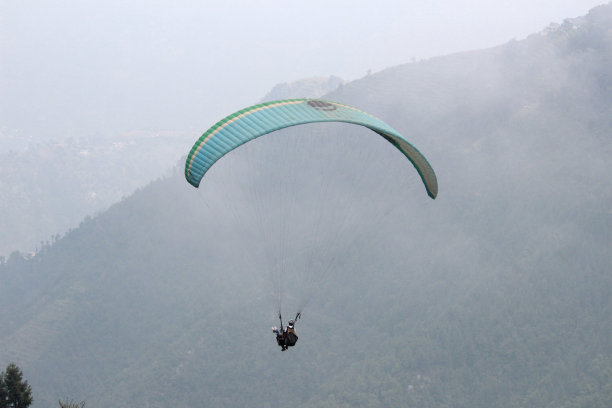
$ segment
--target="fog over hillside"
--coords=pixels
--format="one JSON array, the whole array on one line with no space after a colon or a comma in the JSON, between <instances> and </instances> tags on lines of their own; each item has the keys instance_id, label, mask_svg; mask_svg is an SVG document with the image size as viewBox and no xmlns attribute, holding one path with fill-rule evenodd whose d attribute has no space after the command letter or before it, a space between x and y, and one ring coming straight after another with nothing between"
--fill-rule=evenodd
<instances>
[{"instance_id":1,"label":"fog over hillside","mask_svg":"<svg viewBox=\"0 0 612 408\"><path fill-rule=\"evenodd\" d=\"M523 39L478 51L460 53L392 67L344 84L321 98L358 106L392 125L426 156L436 171L440 188L436 200L429 199L414 168L395 148L373 132L348 124L321 124L289 128L245 144L215 163L197 190L186 183L181 159L170 174L145 186L26 259L16 253L0 266L0 364L16 361L34 389L34 408L55 405L60 397L87 401L87 406L210 407L277 406L290 400L295 407L598 407L612 407L612 178L612 3ZM269 328L276 323L279 294L286 317L303 307L303 316L296 326L300 338L296 347L281 353Z\"/></svg>"}]
</instances>

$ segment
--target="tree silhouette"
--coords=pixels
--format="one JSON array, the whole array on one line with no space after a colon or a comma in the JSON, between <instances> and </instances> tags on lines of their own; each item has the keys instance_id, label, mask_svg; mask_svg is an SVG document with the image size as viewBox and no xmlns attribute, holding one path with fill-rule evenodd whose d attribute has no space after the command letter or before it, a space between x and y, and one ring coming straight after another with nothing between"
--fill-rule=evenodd
<instances>
[{"instance_id":1,"label":"tree silhouette","mask_svg":"<svg viewBox=\"0 0 612 408\"><path fill-rule=\"evenodd\" d=\"M17 364L12 363L7 366L6 371L0 374L0 408L27 408L32 404L33 400L31 386L23 379L23 375Z\"/></svg>"}]
</instances>

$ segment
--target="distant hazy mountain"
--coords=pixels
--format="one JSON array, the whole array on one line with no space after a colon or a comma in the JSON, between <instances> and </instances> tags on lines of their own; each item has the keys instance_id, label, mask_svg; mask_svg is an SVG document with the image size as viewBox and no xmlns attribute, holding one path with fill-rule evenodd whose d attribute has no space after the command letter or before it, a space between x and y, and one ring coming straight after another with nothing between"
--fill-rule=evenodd
<instances>
[{"instance_id":1,"label":"distant hazy mountain","mask_svg":"<svg viewBox=\"0 0 612 408\"><path fill-rule=\"evenodd\" d=\"M409 162L381 137L352 125L316 125L291 128L244 145L214 165L198 190L185 183L180 162L174 171L83 223L27 260L15 253L0 269L0 364L17 363L34 389L34 408L54 405L61 397L87 401L87 406L208 407L277 406L289 402L296 407L608 407L612 406L612 203L612 4L595 8L582 19L570 20L518 41L485 50L451 55L394 67L339 87L323 97L357 106L390 123L425 154L437 172L440 188L437 200L430 200ZM281 354L268 327L277 323L275 305L280 291L286 318L305 298L308 302L296 327L300 336L297 347Z\"/></svg>"},{"instance_id":2,"label":"distant hazy mountain","mask_svg":"<svg viewBox=\"0 0 612 408\"><path fill-rule=\"evenodd\" d=\"M285 83L277 84L262 100L262 102L275 100L295 98L306 98L304 97L316 98L335 90L345 82L341 78L334 76L328 77L317 77L301 79L290 83Z\"/></svg>"},{"instance_id":3,"label":"distant hazy mountain","mask_svg":"<svg viewBox=\"0 0 612 408\"><path fill-rule=\"evenodd\" d=\"M177 132L154 132L142 131L121 135L101 136L25 145L19 145L6 135L0 142L16 148L12 150L6 150L0 153L0 231L0 256L7 256L13 251L30 252L41 246L41 242L46 242L74 227L87 215L93 215L132 193L138 188L161 176L171 168L179 157L187 151L194 137Z\"/></svg>"},{"instance_id":4,"label":"distant hazy mountain","mask_svg":"<svg viewBox=\"0 0 612 408\"><path fill-rule=\"evenodd\" d=\"M0 186L0 232L0 256L8 256L12 251L33 252L45 242L51 241L77 225L86 216L95 214L167 172L190 148L200 133L142 131L120 135L99 136L50 142L36 145L12 135L0 134ZM297 97L316 97L335 89L344 81L333 76L328 78L310 78L276 85L265 98L278 99Z\"/></svg>"}]
</instances>

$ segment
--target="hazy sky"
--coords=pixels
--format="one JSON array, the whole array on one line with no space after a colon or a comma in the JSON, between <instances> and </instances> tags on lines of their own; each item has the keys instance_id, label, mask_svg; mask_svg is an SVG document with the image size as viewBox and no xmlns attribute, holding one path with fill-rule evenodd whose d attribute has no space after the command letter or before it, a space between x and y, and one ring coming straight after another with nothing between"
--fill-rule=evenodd
<instances>
[{"instance_id":1,"label":"hazy sky","mask_svg":"<svg viewBox=\"0 0 612 408\"><path fill-rule=\"evenodd\" d=\"M607 0L429 0L325 1L227 0L214 2L182 0L167 1L141 0L60 0L36 1L0 0L0 131L5 135L19 134L44 138L145 129L196 129L208 127L209 122L245 105L257 102L273 85L305 77L336 75L346 79L353 79L401 63L460 51L483 48L526 37L551 23L586 14L587 10Z\"/></svg>"}]
</instances>

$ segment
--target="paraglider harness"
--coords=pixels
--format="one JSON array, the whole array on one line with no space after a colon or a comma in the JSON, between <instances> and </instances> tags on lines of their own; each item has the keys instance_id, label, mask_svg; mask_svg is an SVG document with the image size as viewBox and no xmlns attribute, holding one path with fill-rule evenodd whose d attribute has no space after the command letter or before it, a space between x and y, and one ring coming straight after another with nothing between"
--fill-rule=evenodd
<instances>
[{"instance_id":1,"label":"paraglider harness","mask_svg":"<svg viewBox=\"0 0 612 408\"><path fill-rule=\"evenodd\" d=\"M295 346L298 340L298 337L295 331L294 326L289 326L285 329L283 329L283 322L281 313L279 311L280 329L277 334L276 339L277 342L284 352L289 347ZM301 317L301 312L298 312L293 320L294 320L294 325Z\"/></svg>"}]
</instances>

